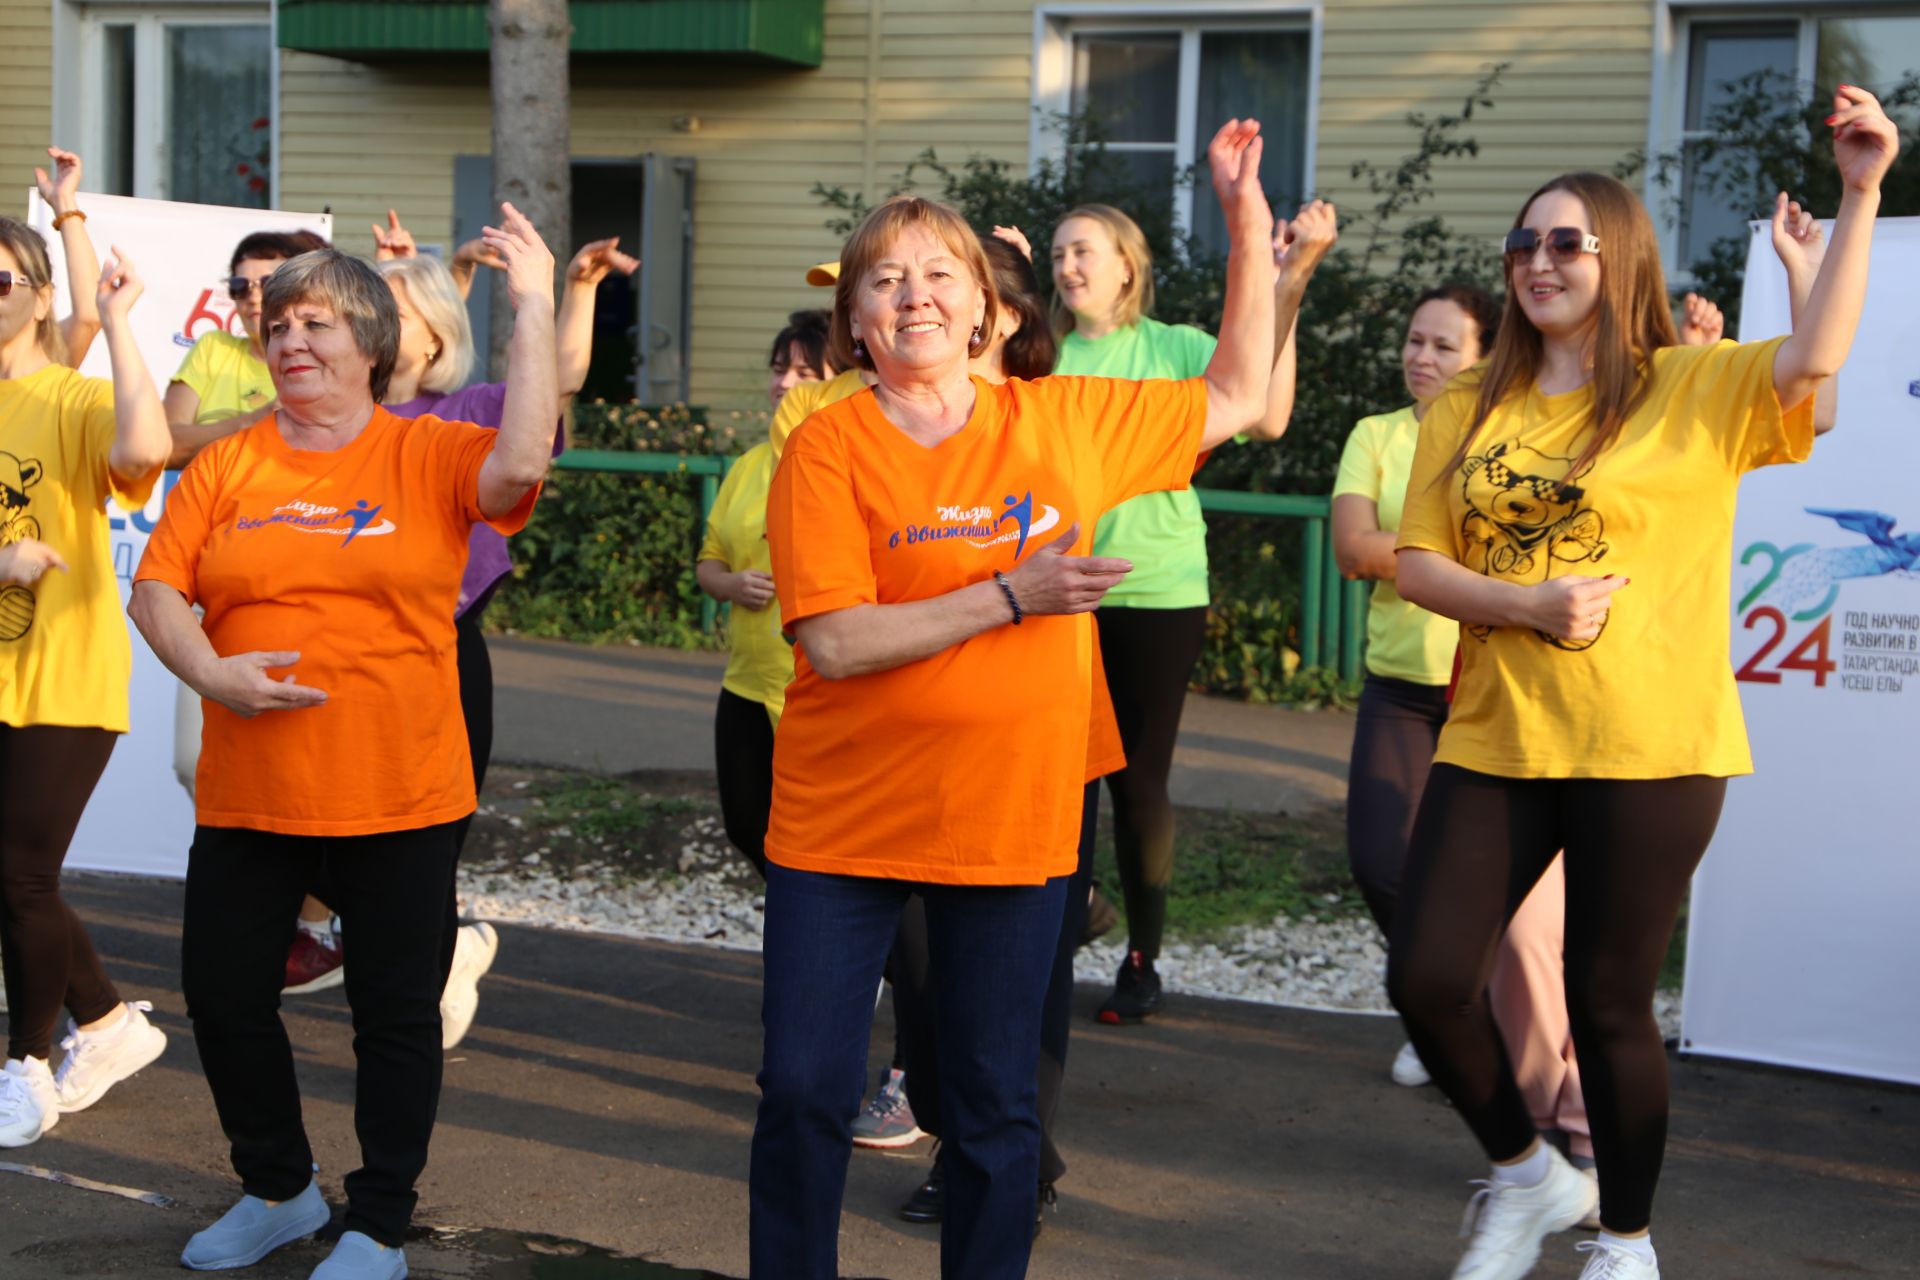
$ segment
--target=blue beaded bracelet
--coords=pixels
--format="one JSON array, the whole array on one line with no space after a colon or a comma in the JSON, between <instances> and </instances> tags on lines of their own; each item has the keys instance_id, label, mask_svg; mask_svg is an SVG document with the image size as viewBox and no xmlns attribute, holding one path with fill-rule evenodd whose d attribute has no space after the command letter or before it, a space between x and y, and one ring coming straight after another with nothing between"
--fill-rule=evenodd
<instances>
[{"instance_id":1,"label":"blue beaded bracelet","mask_svg":"<svg viewBox=\"0 0 1920 1280\"><path fill-rule=\"evenodd\" d=\"M1003 572L996 570L993 574L993 578L1005 596L1013 614L1013 625L1019 626L1023 620L1024 614L1008 578Z\"/></svg>"}]
</instances>

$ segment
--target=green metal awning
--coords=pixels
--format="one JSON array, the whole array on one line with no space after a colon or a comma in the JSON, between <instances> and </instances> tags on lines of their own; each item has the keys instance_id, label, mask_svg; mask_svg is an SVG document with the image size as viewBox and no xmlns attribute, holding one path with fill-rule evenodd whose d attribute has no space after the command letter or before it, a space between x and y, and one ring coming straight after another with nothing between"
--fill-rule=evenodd
<instances>
[{"instance_id":1,"label":"green metal awning","mask_svg":"<svg viewBox=\"0 0 1920 1280\"><path fill-rule=\"evenodd\" d=\"M817 67L822 59L823 0L574 0L568 6L573 29L571 49L575 55L650 55L695 56ZM278 0L278 43L283 48L364 61L426 56L483 54L488 50L488 4L483 0Z\"/></svg>"}]
</instances>

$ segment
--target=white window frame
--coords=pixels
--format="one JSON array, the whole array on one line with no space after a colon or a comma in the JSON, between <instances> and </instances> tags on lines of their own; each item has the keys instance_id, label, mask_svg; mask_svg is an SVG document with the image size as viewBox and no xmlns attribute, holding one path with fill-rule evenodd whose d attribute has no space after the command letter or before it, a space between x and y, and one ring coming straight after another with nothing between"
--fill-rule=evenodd
<instances>
[{"instance_id":1,"label":"white window frame","mask_svg":"<svg viewBox=\"0 0 1920 1280\"><path fill-rule=\"evenodd\" d=\"M263 0L180 0L174 3L154 3L150 0L56 0L54 31L55 84L53 122L56 141L79 152L86 160L105 154L106 127L100 97L100 76L107 25L133 25L137 68L152 68L154 73L136 77L132 148L132 195L144 198L169 199L166 136L165 32L169 26L260 25L269 32L270 207L277 207L280 177L279 54L277 47L277 5Z\"/></svg>"},{"instance_id":2,"label":"white window frame","mask_svg":"<svg viewBox=\"0 0 1920 1280\"><path fill-rule=\"evenodd\" d=\"M1662 253L1672 282L1683 287L1693 282L1686 263L1681 262L1680 218L1683 184L1669 189L1657 183L1651 159L1705 133L1685 129L1689 66L1694 28L1749 21L1764 22L1798 21L1797 80L1809 86L1815 76L1819 21L1835 17L1920 16L1920 4L1897 0L1845 0L1824 3L1819 0L1655 0L1653 41L1654 67L1647 151L1649 162L1643 188L1644 197L1655 218Z\"/></svg>"},{"instance_id":3,"label":"white window frame","mask_svg":"<svg viewBox=\"0 0 1920 1280\"><path fill-rule=\"evenodd\" d=\"M1310 193L1316 176L1323 22L1323 0L1306 3L1276 3L1265 0L1228 0L1201 4L1127 5L1085 2L1038 4L1034 12L1032 115L1029 137L1029 171L1043 160L1064 160L1065 141L1047 125L1047 116L1072 112L1075 38L1082 35L1131 34L1180 34L1180 85L1176 107L1175 170L1203 161L1205 141L1197 114L1200 35L1225 31L1294 31L1308 34L1308 76L1302 181ZM1178 232L1188 234L1193 224L1193 187L1181 184L1173 192L1173 219Z\"/></svg>"}]
</instances>

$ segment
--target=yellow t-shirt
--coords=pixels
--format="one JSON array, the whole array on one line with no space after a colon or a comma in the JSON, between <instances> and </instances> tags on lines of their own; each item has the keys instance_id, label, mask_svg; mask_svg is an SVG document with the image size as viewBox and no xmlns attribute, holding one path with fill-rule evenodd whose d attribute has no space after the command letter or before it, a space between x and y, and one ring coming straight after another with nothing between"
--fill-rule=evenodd
<instances>
[{"instance_id":1,"label":"yellow t-shirt","mask_svg":"<svg viewBox=\"0 0 1920 1280\"><path fill-rule=\"evenodd\" d=\"M1612 445L1580 476L1567 473L1591 432L1592 388L1547 397L1533 387L1506 399L1476 434L1464 464L1442 477L1471 420L1480 373L1457 377L1423 420L1397 546L1438 551L1481 573L1526 585L1569 574L1628 577L1598 638L1571 644L1523 627L1461 627L1462 675L1435 760L1497 776L1640 779L1749 774L1752 764L1730 660L1729 605L1733 521L1739 478L1750 469L1808 458L1813 444L1812 399L1784 412L1772 388L1776 341L1660 349L1652 356L1649 393Z\"/></svg>"},{"instance_id":2,"label":"yellow t-shirt","mask_svg":"<svg viewBox=\"0 0 1920 1280\"><path fill-rule=\"evenodd\" d=\"M261 409L276 397L267 365L253 355L249 340L216 330L202 335L194 344L172 380L190 387L200 398L195 417L196 424L219 421Z\"/></svg>"},{"instance_id":3,"label":"yellow t-shirt","mask_svg":"<svg viewBox=\"0 0 1920 1280\"><path fill-rule=\"evenodd\" d=\"M698 559L720 561L731 572L755 570L771 574L771 557L765 534L766 500L777 462L770 442L753 447L733 464L721 486L709 518ZM782 635L778 599L757 612L735 604L730 611L731 653L722 687L742 698L765 704L776 729L794 669L792 648Z\"/></svg>"},{"instance_id":4,"label":"yellow t-shirt","mask_svg":"<svg viewBox=\"0 0 1920 1280\"><path fill-rule=\"evenodd\" d=\"M1374 582L1368 617L1366 668L1375 675L1431 686L1447 685L1459 639L1458 624L1401 599L1392 581ZM1408 476L1412 468L1420 425L1412 405L1390 413L1361 419L1345 444L1332 494L1335 498L1353 494L1375 502L1380 530L1393 533L1400 528Z\"/></svg>"},{"instance_id":5,"label":"yellow t-shirt","mask_svg":"<svg viewBox=\"0 0 1920 1280\"><path fill-rule=\"evenodd\" d=\"M111 553L106 503L111 495L129 512L143 507L162 471L158 468L134 482L111 474L108 463L116 432L112 383L51 364L28 376L0 381L0 546L31 538L47 543L66 560L68 571L49 571L34 586L0 585L0 722L13 726L52 725L128 731L131 648Z\"/></svg>"},{"instance_id":6,"label":"yellow t-shirt","mask_svg":"<svg viewBox=\"0 0 1920 1280\"><path fill-rule=\"evenodd\" d=\"M847 398L863 389L867 384L859 369L850 369L824 381L810 381L797 384L784 393L771 421L769 434L775 460L779 458L790 435L811 414L826 406Z\"/></svg>"}]
</instances>

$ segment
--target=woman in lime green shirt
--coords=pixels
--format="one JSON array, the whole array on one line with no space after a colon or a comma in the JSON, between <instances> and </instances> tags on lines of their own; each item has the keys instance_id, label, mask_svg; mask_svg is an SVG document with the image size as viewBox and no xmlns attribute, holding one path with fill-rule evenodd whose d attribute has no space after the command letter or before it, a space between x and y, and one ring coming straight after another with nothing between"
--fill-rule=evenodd
<instances>
[{"instance_id":1,"label":"woman in lime green shirt","mask_svg":"<svg viewBox=\"0 0 1920 1280\"><path fill-rule=\"evenodd\" d=\"M1202 648L1209 597L1205 525L1197 495L1189 489L1135 497L1100 518L1093 554L1129 559L1135 567L1095 614L1106 674L1128 764L1107 779L1114 806L1116 854L1126 907L1130 943L1112 994L1096 1014L1101 1022L1119 1025L1137 1023L1158 1009L1161 986L1154 964L1161 946L1174 850L1174 823L1168 781L1179 723L1192 670ZM1133 379L1185 379L1201 376L1213 354L1215 339L1200 329L1153 320L1153 263L1144 233L1126 213L1105 204L1087 204L1073 209L1056 230L1052 244L1055 326L1061 337L1056 374ZM1272 441L1286 431L1294 390L1293 323L1307 279L1335 240L1333 207L1317 201L1276 232L1276 351L1266 416L1247 437Z\"/></svg>"}]
</instances>

